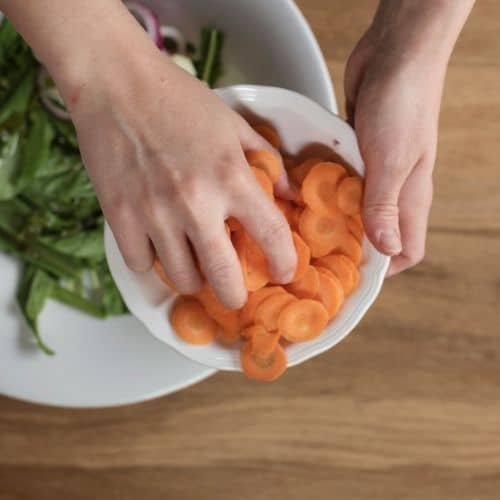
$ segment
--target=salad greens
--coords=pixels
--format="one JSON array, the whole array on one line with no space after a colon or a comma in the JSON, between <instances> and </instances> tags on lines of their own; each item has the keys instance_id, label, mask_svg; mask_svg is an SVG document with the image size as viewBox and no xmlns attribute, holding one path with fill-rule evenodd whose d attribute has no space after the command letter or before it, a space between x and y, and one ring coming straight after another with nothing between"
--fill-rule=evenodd
<instances>
[{"instance_id":1,"label":"salad greens","mask_svg":"<svg viewBox=\"0 0 500 500\"><path fill-rule=\"evenodd\" d=\"M31 50L9 22L4 20L0 22L0 250L20 259L24 264L17 294L18 303L39 347L47 354L54 353L43 341L38 328L37 319L48 299L56 300L98 318L127 313L127 309L113 280L106 262L103 238L103 215L80 156L75 130L71 122L62 120L54 116L41 105L38 93L37 78L40 67ZM208 28L202 31L200 51L191 54L200 77L212 86L221 74L222 35L216 30Z\"/></svg>"}]
</instances>

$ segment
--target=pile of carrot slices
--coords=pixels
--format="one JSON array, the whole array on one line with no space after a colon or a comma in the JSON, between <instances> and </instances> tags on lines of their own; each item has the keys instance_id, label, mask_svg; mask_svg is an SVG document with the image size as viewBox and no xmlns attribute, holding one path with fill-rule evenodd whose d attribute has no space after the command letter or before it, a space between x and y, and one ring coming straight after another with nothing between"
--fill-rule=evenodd
<instances>
[{"instance_id":1,"label":"pile of carrot slices","mask_svg":"<svg viewBox=\"0 0 500 500\"><path fill-rule=\"evenodd\" d=\"M290 178L300 189L299 199L295 202L274 198L273 185L280 175L281 163L276 155L266 150L247 152L247 160L259 184L286 217L291 229L298 259L295 275L291 283L284 286L273 284L268 273L265 255L237 219L229 218L226 222L226 227L240 260L244 280L248 293L248 300L241 310L230 310L221 303L208 283L195 296L179 296L170 313L171 325L179 337L190 344L203 345L216 341L231 347L241 341L241 366L248 378L269 382L279 377L286 370L287 358L283 347L287 344L313 340L321 334L330 320L336 316L345 300L357 287L360 279L359 268L362 258L361 242L364 232L360 213L363 193L363 181L359 176L351 174L343 165L318 158L310 158L297 165L290 156L281 158ZM280 150L281 142L276 130L266 124L254 128L276 148ZM156 271L164 283L173 288L157 259L155 266Z\"/></svg>"}]
</instances>

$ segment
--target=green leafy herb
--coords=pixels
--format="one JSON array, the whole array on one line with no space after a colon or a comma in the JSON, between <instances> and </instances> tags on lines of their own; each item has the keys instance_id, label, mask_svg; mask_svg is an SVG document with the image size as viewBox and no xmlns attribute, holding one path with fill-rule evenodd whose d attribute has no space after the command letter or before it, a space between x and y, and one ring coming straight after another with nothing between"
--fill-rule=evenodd
<instances>
[{"instance_id":1,"label":"green leafy herb","mask_svg":"<svg viewBox=\"0 0 500 500\"><path fill-rule=\"evenodd\" d=\"M201 36L199 53L199 57L195 62L195 66L197 70L198 76L201 80L205 81L209 86L213 87L218 79L221 77L223 71L222 64L222 57L221 57L224 39L221 32L214 28L203 28L201 32Z\"/></svg>"},{"instance_id":2,"label":"green leafy herb","mask_svg":"<svg viewBox=\"0 0 500 500\"><path fill-rule=\"evenodd\" d=\"M10 23L5 20L0 23L0 250L16 257L25 263L17 294L18 303L40 349L51 356L54 352L43 340L38 327L38 319L47 300L53 299L97 318L128 313L127 308L114 282L106 262L103 238L104 218L93 188L82 162L74 126L71 122L58 119L43 108L38 97L37 76L41 68L28 46ZM202 29L199 54L191 43L187 45L188 56L194 58L199 77L212 87L222 73L221 53L223 42L222 34L214 28Z\"/></svg>"}]
</instances>

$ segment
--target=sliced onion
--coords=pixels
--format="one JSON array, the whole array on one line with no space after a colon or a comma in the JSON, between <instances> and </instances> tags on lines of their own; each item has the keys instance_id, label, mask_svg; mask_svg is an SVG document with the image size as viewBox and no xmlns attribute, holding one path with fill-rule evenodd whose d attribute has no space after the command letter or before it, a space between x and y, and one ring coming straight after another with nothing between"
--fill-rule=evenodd
<instances>
[{"instance_id":1,"label":"sliced onion","mask_svg":"<svg viewBox=\"0 0 500 500\"><path fill-rule=\"evenodd\" d=\"M195 67L191 59L184 55L180 54L174 54L170 56L172 60L175 64L183 69L193 76L197 77L197 72Z\"/></svg>"},{"instance_id":2,"label":"sliced onion","mask_svg":"<svg viewBox=\"0 0 500 500\"><path fill-rule=\"evenodd\" d=\"M160 33L162 38L169 38L173 40L177 43L178 48L178 52L184 54L186 51L187 44L184 36L180 30L173 26L162 25L160 28Z\"/></svg>"},{"instance_id":3,"label":"sliced onion","mask_svg":"<svg viewBox=\"0 0 500 500\"><path fill-rule=\"evenodd\" d=\"M41 66L38 73L37 84L38 82L39 96L44 107L52 114L56 117L62 120L71 120L71 117L57 88L50 75L45 68Z\"/></svg>"},{"instance_id":4,"label":"sliced onion","mask_svg":"<svg viewBox=\"0 0 500 500\"><path fill-rule=\"evenodd\" d=\"M128 1L124 1L125 4L131 13L139 23L146 31L159 49L163 48L163 40L160 31L160 24L154 12L148 7L138 2Z\"/></svg>"}]
</instances>

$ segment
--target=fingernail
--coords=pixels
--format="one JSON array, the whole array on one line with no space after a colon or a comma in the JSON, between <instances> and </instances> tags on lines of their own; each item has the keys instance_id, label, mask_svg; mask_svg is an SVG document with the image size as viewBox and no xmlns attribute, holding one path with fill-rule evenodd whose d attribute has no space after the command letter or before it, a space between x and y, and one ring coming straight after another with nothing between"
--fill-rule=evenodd
<instances>
[{"instance_id":1,"label":"fingernail","mask_svg":"<svg viewBox=\"0 0 500 500\"><path fill-rule=\"evenodd\" d=\"M386 230L380 232L378 240L380 247L384 253L386 253L391 256L399 254L402 250L402 246L400 238L398 233L394 230Z\"/></svg>"}]
</instances>

